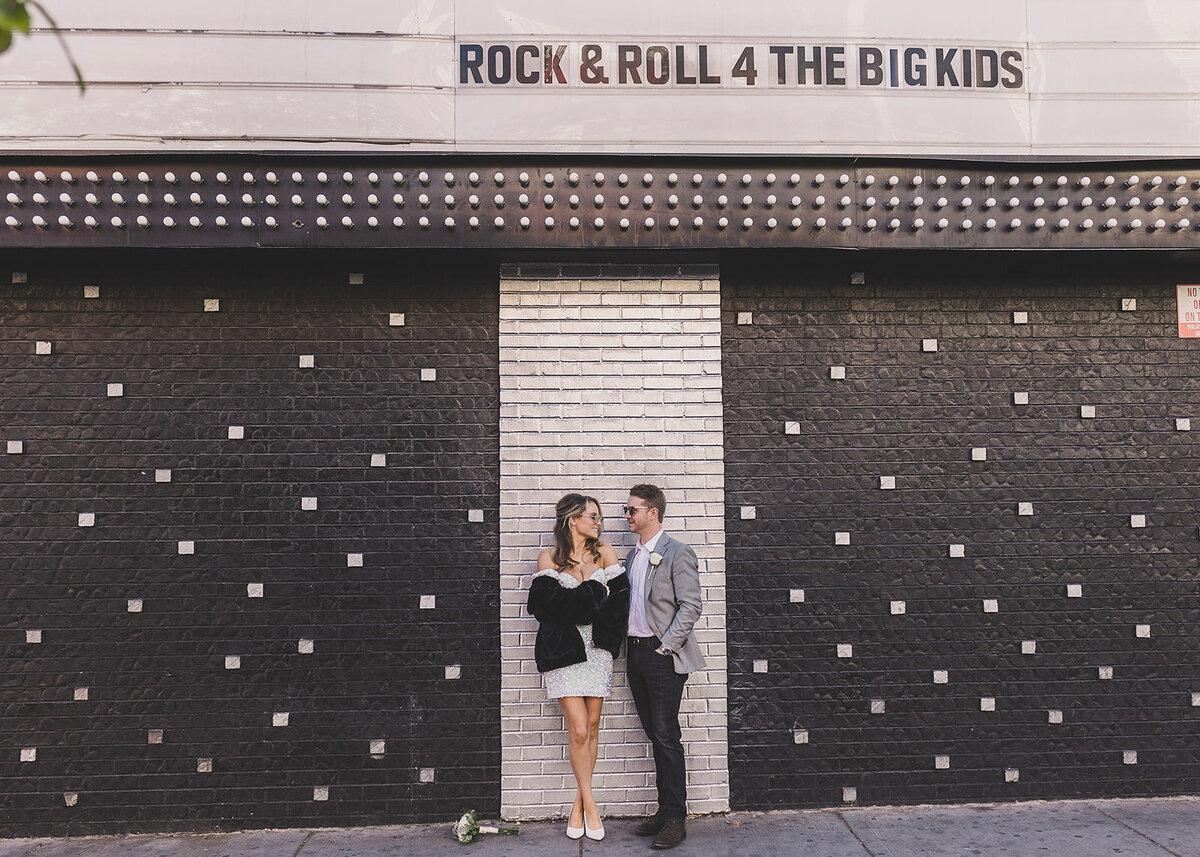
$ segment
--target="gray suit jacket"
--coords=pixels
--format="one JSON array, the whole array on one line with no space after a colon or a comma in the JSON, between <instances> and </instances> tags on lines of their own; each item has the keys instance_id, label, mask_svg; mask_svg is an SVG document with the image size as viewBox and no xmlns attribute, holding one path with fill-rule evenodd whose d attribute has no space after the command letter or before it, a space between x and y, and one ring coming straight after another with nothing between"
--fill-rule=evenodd
<instances>
[{"instance_id":1,"label":"gray suit jacket","mask_svg":"<svg viewBox=\"0 0 1200 857\"><path fill-rule=\"evenodd\" d=\"M672 651L676 673L690 673L704 668L706 663L694 636L693 627L703 611L697 557L692 547L664 533L657 543L654 552L662 556L662 561L656 566L652 565L648 571L646 591L646 616L650 627L666 647ZM636 552L636 546L627 554L626 569L630 569Z\"/></svg>"}]
</instances>

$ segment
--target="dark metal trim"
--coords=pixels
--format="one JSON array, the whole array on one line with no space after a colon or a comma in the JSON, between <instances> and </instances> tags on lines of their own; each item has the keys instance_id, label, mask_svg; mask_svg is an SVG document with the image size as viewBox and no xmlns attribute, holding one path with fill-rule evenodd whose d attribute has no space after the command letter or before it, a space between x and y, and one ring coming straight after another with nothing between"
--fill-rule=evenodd
<instances>
[{"instance_id":1,"label":"dark metal trim","mask_svg":"<svg viewBox=\"0 0 1200 857\"><path fill-rule=\"evenodd\" d=\"M0 166L0 247L527 248L616 248L696 249L808 247L1006 249L1195 249L1200 247L1200 166L1189 162L1029 165L913 161L864 163L744 159L620 159L584 163L485 158L361 159L282 156L268 159L59 159Z\"/></svg>"}]
</instances>

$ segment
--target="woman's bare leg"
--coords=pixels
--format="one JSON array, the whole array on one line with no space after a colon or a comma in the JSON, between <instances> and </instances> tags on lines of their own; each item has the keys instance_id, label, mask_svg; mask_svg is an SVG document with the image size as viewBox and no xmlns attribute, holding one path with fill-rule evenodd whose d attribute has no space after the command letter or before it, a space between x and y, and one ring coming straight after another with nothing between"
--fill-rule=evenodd
<instances>
[{"instance_id":1,"label":"woman's bare leg","mask_svg":"<svg viewBox=\"0 0 1200 857\"><path fill-rule=\"evenodd\" d=\"M595 803L591 789L591 781L595 763L595 755L590 738L591 730L589 724L587 701L593 698L573 697L562 697L559 701L568 733L568 755L577 784L577 791L568 824L573 827L583 826L584 812L585 808L590 808L595 818Z\"/></svg>"},{"instance_id":2,"label":"woman's bare leg","mask_svg":"<svg viewBox=\"0 0 1200 857\"><path fill-rule=\"evenodd\" d=\"M599 727L603 697L586 697L582 699L586 710L588 733L588 759L589 763L587 795L583 802L583 806L589 826L595 828L600 826L601 820L591 789L591 779L598 759Z\"/></svg>"}]
</instances>

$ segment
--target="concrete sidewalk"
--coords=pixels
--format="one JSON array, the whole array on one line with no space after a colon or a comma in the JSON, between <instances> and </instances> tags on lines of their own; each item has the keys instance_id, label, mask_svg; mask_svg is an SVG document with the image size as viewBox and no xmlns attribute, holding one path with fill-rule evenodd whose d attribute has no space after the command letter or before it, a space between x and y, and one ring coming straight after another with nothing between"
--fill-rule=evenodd
<instances>
[{"instance_id":1,"label":"concrete sidewalk","mask_svg":"<svg viewBox=\"0 0 1200 857\"><path fill-rule=\"evenodd\" d=\"M711 857L778 857L789 854L811 857L957 857L976 855L1015 857L1105 857L1200 857L1200 797L894 808L850 808L798 812L736 813L688 821L688 839L672 854ZM632 835L633 820L609 820L604 842L566 840L563 823L525 823L518 836L486 836L467 848L454 841L450 824L319 830L258 831L241 833L0 840L0 857L342 857L439 857L470 854L474 857L621 857L653 854L648 840Z\"/></svg>"}]
</instances>

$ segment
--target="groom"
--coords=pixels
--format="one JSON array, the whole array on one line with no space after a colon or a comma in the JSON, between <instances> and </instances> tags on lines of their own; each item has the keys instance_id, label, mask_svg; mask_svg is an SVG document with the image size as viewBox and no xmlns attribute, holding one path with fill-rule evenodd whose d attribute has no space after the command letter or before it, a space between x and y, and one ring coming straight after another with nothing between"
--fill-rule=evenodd
<instances>
[{"instance_id":1,"label":"groom","mask_svg":"<svg viewBox=\"0 0 1200 857\"><path fill-rule=\"evenodd\" d=\"M662 489L650 484L635 484L623 509L630 531L639 537L639 544L629 553L626 565L631 586L627 649L627 676L639 718L653 747L658 795L658 811L635 828L638 836L654 836L654 849L674 848L686 838L686 770L678 715L687 675L706 666L692 630L702 610L697 558L692 548L662 531L666 505Z\"/></svg>"}]
</instances>

